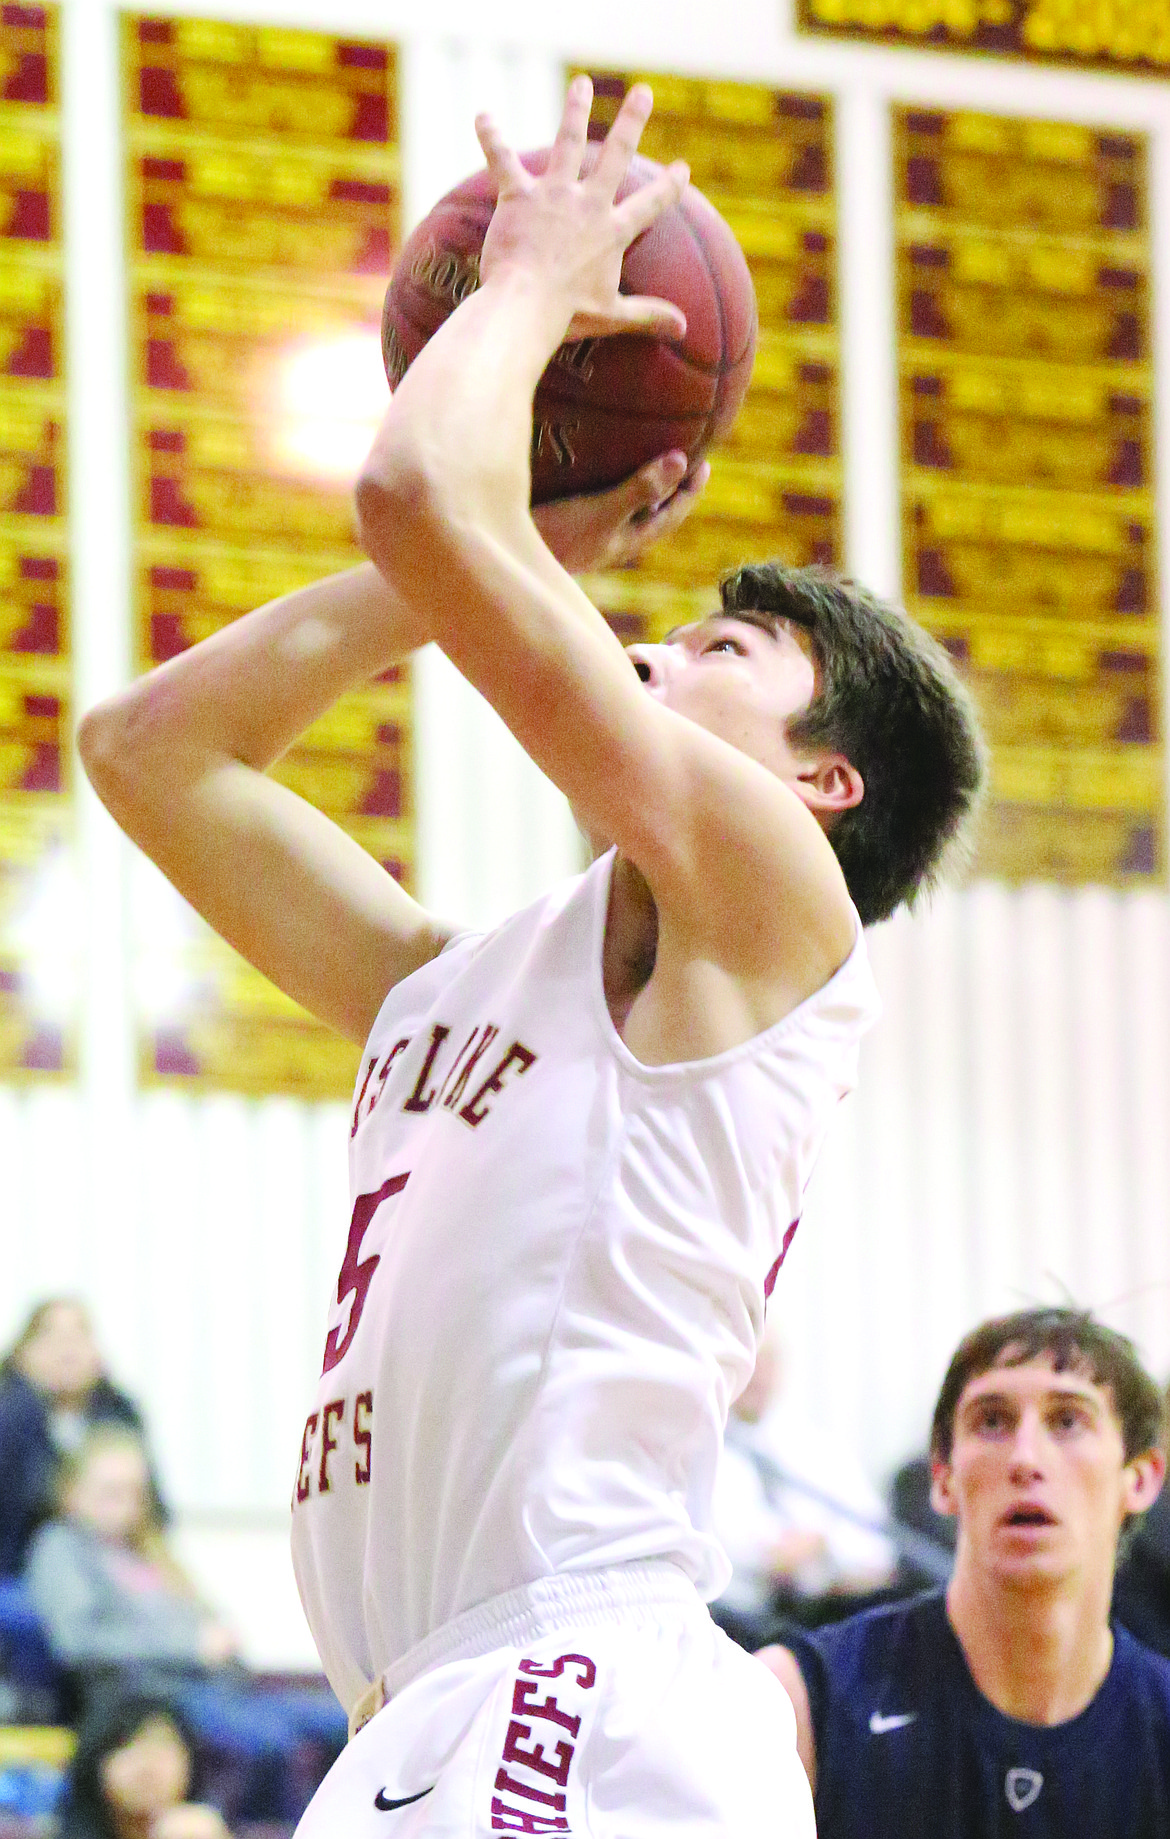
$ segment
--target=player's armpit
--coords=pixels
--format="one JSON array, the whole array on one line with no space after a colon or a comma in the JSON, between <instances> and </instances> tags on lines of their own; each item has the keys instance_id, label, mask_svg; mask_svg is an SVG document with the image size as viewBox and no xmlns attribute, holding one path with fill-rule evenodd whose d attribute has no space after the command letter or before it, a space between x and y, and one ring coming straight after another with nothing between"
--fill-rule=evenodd
<instances>
[{"instance_id":1,"label":"player's armpit","mask_svg":"<svg viewBox=\"0 0 1170 1839\"><path fill-rule=\"evenodd\" d=\"M797 1750L814 1794L816 1785L816 1752L809 1694L797 1660L791 1651L781 1646L772 1646L759 1650L754 1657L780 1681L792 1703L796 1718L797 1732Z\"/></svg>"},{"instance_id":2,"label":"player's armpit","mask_svg":"<svg viewBox=\"0 0 1170 1839\"><path fill-rule=\"evenodd\" d=\"M86 715L79 731L79 748L90 780L116 821L213 928L292 998L351 1039L364 1040L389 987L435 955L451 932L431 919L347 833L262 771L347 688L368 680L426 636L369 565L286 597L244 618L142 678Z\"/></svg>"}]
</instances>

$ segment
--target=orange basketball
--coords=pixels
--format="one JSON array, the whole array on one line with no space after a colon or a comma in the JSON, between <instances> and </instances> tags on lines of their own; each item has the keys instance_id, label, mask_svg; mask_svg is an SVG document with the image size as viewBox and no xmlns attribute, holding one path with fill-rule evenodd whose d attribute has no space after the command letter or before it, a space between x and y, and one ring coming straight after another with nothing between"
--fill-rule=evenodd
<instances>
[{"instance_id":1,"label":"orange basketball","mask_svg":"<svg viewBox=\"0 0 1170 1839\"><path fill-rule=\"evenodd\" d=\"M600 490L615 484L664 451L682 449L692 464L730 428L749 381L757 334L756 301L747 263L729 227L703 194L691 187L630 245L623 262L621 291L668 298L686 313L687 331L682 339L627 334L568 342L557 351L540 380L535 399L532 455L533 503ZM485 169L449 192L409 236L398 257L385 298L382 321L382 357L393 389L414 357L456 305L478 286L479 256L495 202L495 183ZM617 195L623 198L662 169L637 154ZM520 156L529 171L541 172L549 156L546 149ZM587 149L586 170L596 154Z\"/></svg>"}]
</instances>

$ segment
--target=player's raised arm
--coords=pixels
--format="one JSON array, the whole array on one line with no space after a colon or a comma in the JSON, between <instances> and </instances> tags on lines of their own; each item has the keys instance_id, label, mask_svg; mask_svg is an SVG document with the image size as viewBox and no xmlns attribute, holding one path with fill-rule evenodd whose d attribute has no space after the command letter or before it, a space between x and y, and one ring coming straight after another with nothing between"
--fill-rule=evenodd
<instances>
[{"instance_id":1,"label":"player's raised arm","mask_svg":"<svg viewBox=\"0 0 1170 1839\"><path fill-rule=\"evenodd\" d=\"M683 191L686 168L673 166L617 204L613 201L650 109L649 91L638 85L627 98L591 172L579 178L592 93L587 78L574 80L545 174L532 177L483 120L479 132L499 189L499 202L483 248L483 285L440 327L400 383L357 490L364 544L397 590L427 616L438 644L494 706L529 753L565 792L590 833L613 842L644 873L670 937L745 981L771 980L774 988L763 1009L781 1012L823 982L849 952L854 930L845 883L823 831L804 803L759 759L647 696L618 641L541 542L528 510L532 398L544 365L566 335L679 331L679 311L665 302L622 297L617 290L624 250ZM827 788L824 796L855 803L860 787L856 773Z\"/></svg>"},{"instance_id":2,"label":"player's raised arm","mask_svg":"<svg viewBox=\"0 0 1170 1839\"><path fill-rule=\"evenodd\" d=\"M424 630L369 564L283 597L245 617L146 675L85 715L78 734L80 753L93 786L119 824L216 931L295 1000L344 1034L363 1041L388 987L438 951L446 935L342 829L264 772L347 689L368 680L427 638Z\"/></svg>"},{"instance_id":3,"label":"player's raised arm","mask_svg":"<svg viewBox=\"0 0 1170 1839\"><path fill-rule=\"evenodd\" d=\"M78 733L81 756L94 787L120 825L212 926L276 984L325 1022L356 1041L364 1040L388 988L438 951L451 930L426 914L345 831L264 772L345 690L367 681L429 638L427 626L369 563L264 606L143 677L87 714ZM571 567L630 559L687 514L694 493L676 493L686 463L682 455L664 455L612 492L541 509L546 538Z\"/></svg>"}]
</instances>

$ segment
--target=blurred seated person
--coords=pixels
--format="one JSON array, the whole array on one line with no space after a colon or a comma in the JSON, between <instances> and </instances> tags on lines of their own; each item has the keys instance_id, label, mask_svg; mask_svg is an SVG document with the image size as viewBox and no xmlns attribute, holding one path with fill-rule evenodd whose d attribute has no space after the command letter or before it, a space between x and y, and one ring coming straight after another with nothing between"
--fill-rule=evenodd
<instances>
[{"instance_id":1,"label":"blurred seated person","mask_svg":"<svg viewBox=\"0 0 1170 1839\"><path fill-rule=\"evenodd\" d=\"M150 1839L231 1839L230 1831L218 1810L206 1804L187 1803L167 1810L156 1819L150 1830Z\"/></svg>"},{"instance_id":2,"label":"blurred seated person","mask_svg":"<svg viewBox=\"0 0 1170 1839\"><path fill-rule=\"evenodd\" d=\"M207 1839L222 1839L227 1830L217 1810L192 1804L188 1798L197 1788L197 1759L193 1736L181 1714L167 1697L132 1691L99 1700L81 1726L73 1759L64 1783L54 1828L57 1839L157 1839L168 1830L164 1823L186 1812L203 1816ZM170 1839L203 1839L198 1826L185 1830L181 1825L170 1832Z\"/></svg>"},{"instance_id":3,"label":"blurred seated person","mask_svg":"<svg viewBox=\"0 0 1170 1839\"><path fill-rule=\"evenodd\" d=\"M346 1739L346 1718L327 1687L288 1690L255 1686L239 1659L236 1637L202 1601L169 1549L152 1509L146 1455L136 1435L114 1425L93 1429L62 1471L61 1517L44 1525L32 1541L26 1573L27 1586L54 1653L75 1682L84 1705L117 1680L169 1693L204 1744L248 1760L253 1767L243 1803L259 1817L297 1818Z\"/></svg>"},{"instance_id":4,"label":"blurred seated person","mask_svg":"<svg viewBox=\"0 0 1170 1839\"><path fill-rule=\"evenodd\" d=\"M935 1506L958 1521L957 1556L948 1586L811 1631L794 1630L759 1656L785 1685L797 1713L798 1747L813 1785L818 1839L1095 1839L1165 1839L1170 1832L1170 1664L1109 1619L1116 1554L1128 1521L1149 1511L1165 1473L1165 1420L1160 1394L1127 1340L1083 1312L1053 1308L1022 1311L980 1324L956 1349L935 1406L931 1443Z\"/></svg>"},{"instance_id":5,"label":"blurred seated person","mask_svg":"<svg viewBox=\"0 0 1170 1839\"><path fill-rule=\"evenodd\" d=\"M1170 1489L1165 1487L1137 1526L1122 1553L1114 1585L1113 1616L1145 1644L1170 1659ZM1164 1396L1167 1417L1170 1421L1170 1387Z\"/></svg>"},{"instance_id":6,"label":"blurred seated person","mask_svg":"<svg viewBox=\"0 0 1170 1839\"><path fill-rule=\"evenodd\" d=\"M3 1677L3 1715L11 1722L49 1722L62 1715L60 1679L19 1573L36 1527L55 1511L60 1464L94 1424L111 1422L142 1431L138 1408L106 1376L87 1311L75 1298L55 1297L42 1301L30 1313L0 1366L0 1621L0 1673ZM156 1516L166 1517L153 1474L150 1487Z\"/></svg>"},{"instance_id":7,"label":"blurred seated person","mask_svg":"<svg viewBox=\"0 0 1170 1839\"><path fill-rule=\"evenodd\" d=\"M754 1374L730 1411L714 1496L714 1526L733 1566L732 1581L711 1609L716 1621L740 1644L751 1649L774 1636L778 1618L812 1624L844 1614L893 1584L897 1555L884 1530L885 1514L879 1497L858 1462L841 1449L840 1440L803 1422L785 1401L781 1388L782 1354L774 1333L762 1341Z\"/></svg>"},{"instance_id":8,"label":"blurred seated person","mask_svg":"<svg viewBox=\"0 0 1170 1839\"><path fill-rule=\"evenodd\" d=\"M134 1402L108 1379L87 1311L76 1298L56 1297L44 1300L32 1310L0 1366L0 1573L0 1577L18 1576L37 1526L56 1511L58 1471L64 1458L76 1452L88 1430L98 1424L113 1423L143 1434L142 1417ZM162 1521L166 1517L155 1478L149 1475L153 1512Z\"/></svg>"}]
</instances>

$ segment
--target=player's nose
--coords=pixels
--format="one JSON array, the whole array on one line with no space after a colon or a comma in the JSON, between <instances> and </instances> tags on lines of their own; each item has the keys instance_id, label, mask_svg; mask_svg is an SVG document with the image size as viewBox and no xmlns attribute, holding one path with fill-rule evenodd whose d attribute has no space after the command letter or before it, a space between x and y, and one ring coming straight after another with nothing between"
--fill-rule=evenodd
<instances>
[{"instance_id":1,"label":"player's nose","mask_svg":"<svg viewBox=\"0 0 1170 1839\"><path fill-rule=\"evenodd\" d=\"M1013 1474L1032 1475L1040 1473L1042 1469L1042 1427L1039 1420L1025 1412L1016 1428L1011 1447L1011 1463Z\"/></svg>"},{"instance_id":2,"label":"player's nose","mask_svg":"<svg viewBox=\"0 0 1170 1839\"><path fill-rule=\"evenodd\" d=\"M627 655L641 681L650 689L660 689L666 683L669 666L668 647L660 644L649 644L637 643L627 647Z\"/></svg>"}]
</instances>

